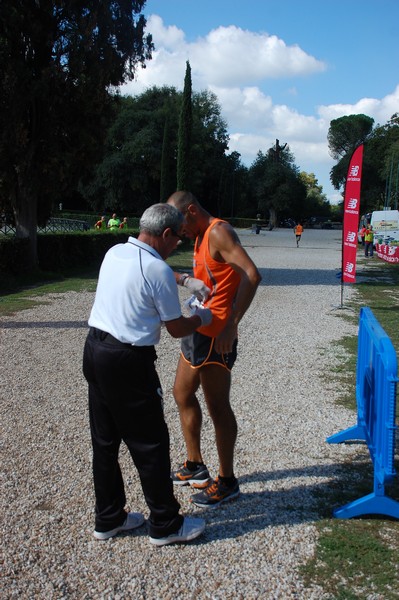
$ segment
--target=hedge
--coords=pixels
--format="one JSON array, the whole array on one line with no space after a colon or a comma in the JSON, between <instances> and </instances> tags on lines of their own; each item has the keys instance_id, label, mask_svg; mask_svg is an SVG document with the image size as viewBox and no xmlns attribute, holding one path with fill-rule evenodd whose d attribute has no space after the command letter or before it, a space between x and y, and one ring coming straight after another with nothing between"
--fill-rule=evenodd
<instances>
[{"instance_id":1,"label":"hedge","mask_svg":"<svg viewBox=\"0 0 399 600\"><path fill-rule=\"evenodd\" d=\"M125 243L130 235L137 235L137 231L130 230L129 232L91 232L44 234L39 234L37 238L38 258L38 268L42 271L61 272L68 268L85 267L99 267L105 254L109 248L118 243ZM28 239L5 235L0 238L0 273L16 275L23 273L24 256L28 250L29 244Z\"/></svg>"},{"instance_id":2,"label":"hedge","mask_svg":"<svg viewBox=\"0 0 399 600\"><path fill-rule=\"evenodd\" d=\"M112 232L108 231L97 231L39 234L37 238L38 250L38 267L40 271L46 272L63 273L66 269L86 267L99 268L106 252L115 244L127 242L129 236L138 237L138 228ZM29 247L29 240L25 238L19 238L9 235L2 235L0 239L0 275L7 274L17 276L24 273L24 257ZM183 243L182 249L193 243L187 238Z\"/></svg>"}]
</instances>

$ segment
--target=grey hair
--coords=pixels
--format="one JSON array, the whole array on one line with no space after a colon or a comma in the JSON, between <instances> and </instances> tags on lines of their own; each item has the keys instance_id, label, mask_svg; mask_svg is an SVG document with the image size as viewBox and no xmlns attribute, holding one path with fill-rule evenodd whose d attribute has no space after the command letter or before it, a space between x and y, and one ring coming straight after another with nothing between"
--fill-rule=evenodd
<instances>
[{"instance_id":1,"label":"grey hair","mask_svg":"<svg viewBox=\"0 0 399 600\"><path fill-rule=\"evenodd\" d=\"M169 228L177 233L182 225L184 217L174 206L164 203L159 203L151 206L144 211L139 223L140 232L145 232L154 236L161 236L165 229Z\"/></svg>"}]
</instances>

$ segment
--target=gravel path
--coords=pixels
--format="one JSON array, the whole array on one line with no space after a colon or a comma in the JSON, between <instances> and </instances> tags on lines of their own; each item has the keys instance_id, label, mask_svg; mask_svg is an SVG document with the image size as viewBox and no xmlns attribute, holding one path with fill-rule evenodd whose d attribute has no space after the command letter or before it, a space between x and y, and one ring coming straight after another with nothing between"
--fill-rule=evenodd
<instances>
[{"instance_id":1,"label":"gravel path","mask_svg":"<svg viewBox=\"0 0 399 600\"><path fill-rule=\"evenodd\" d=\"M299 249L291 229L255 234L240 230L241 240L262 273L263 280L252 305L240 325L239 357L233 371L232 401L240 428L236 450L236 471L242 491L240 498L214 510L202 510L191 506L189 488L176 489L183 513L203 515L208 524L203 536L190 544L155 548L149 544L145 528L101 543L91 537L93 525L93 498L86 384L81 371L82 350L87 330L86 322L93 300L93 293L69 293L46 296L47 304L1 319L0 328L1 391L0 488L1 565L0 592L1 598L46 599L256 599L324 598L322 588L304 588L298 567L314 553L317 532L314 523L326 514L319 501L339 471L340 463L357 452L354 446L327 445L326 436L354 424L355 414L333 403L338 393L334 382L326 382L324 375L339 360L333 342L356 331L339 310L341 288L335 274L340 267L340 231L305 230ZM170 431L172 465L177 466L185 457L180 425L171 392L180 344L163 332L158 351L158 369L165 394L165 412ZM147 513L137 474L124 447L120 455L130 509ZM212 427L206 415L204 419L203 455L213 475L217 460ZM345 299L354 292L346 286Z\"/></svg>"}]
</instances>

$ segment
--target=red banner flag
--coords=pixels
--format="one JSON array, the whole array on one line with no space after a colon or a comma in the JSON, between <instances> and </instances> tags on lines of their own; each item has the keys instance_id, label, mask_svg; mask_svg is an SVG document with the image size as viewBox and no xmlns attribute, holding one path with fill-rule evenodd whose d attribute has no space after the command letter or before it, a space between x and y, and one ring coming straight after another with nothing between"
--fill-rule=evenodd
<instances>
[{"instance_id":1,"label":"red banner flag","mask_svg":"<svg viewBox=\"0 0 399 600\"><path fill-rule=\"evenodd\" d=\"M358 243L357 237L359 221L359 215L361 183L363 152L364 144L360 144L353 153L350 162L347 175L344 198L343 234L342 239L342 282L355 283L357 243Z\"/></svg>"}]
</instances>

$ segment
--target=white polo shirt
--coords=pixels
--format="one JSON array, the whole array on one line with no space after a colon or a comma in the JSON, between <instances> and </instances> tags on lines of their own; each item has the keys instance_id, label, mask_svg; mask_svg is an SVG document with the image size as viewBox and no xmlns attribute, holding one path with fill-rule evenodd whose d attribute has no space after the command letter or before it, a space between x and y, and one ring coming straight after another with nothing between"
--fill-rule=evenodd
<instances>
[{"instance_id":1,"label":"white polo shirt","mask_svg":"<svg viewBox=\"0 0 399 600\"><path fill-rule=\"evenodd\" d=\"M94 304L88 321L89 325L111 334L121 342L139 346L155 345L159 343L162 322L180 318L181 310L175 277L172 270L152 247L130 236L127 243L114 245L105 255L100 271Z\"/></svg>"}]
</instances>

